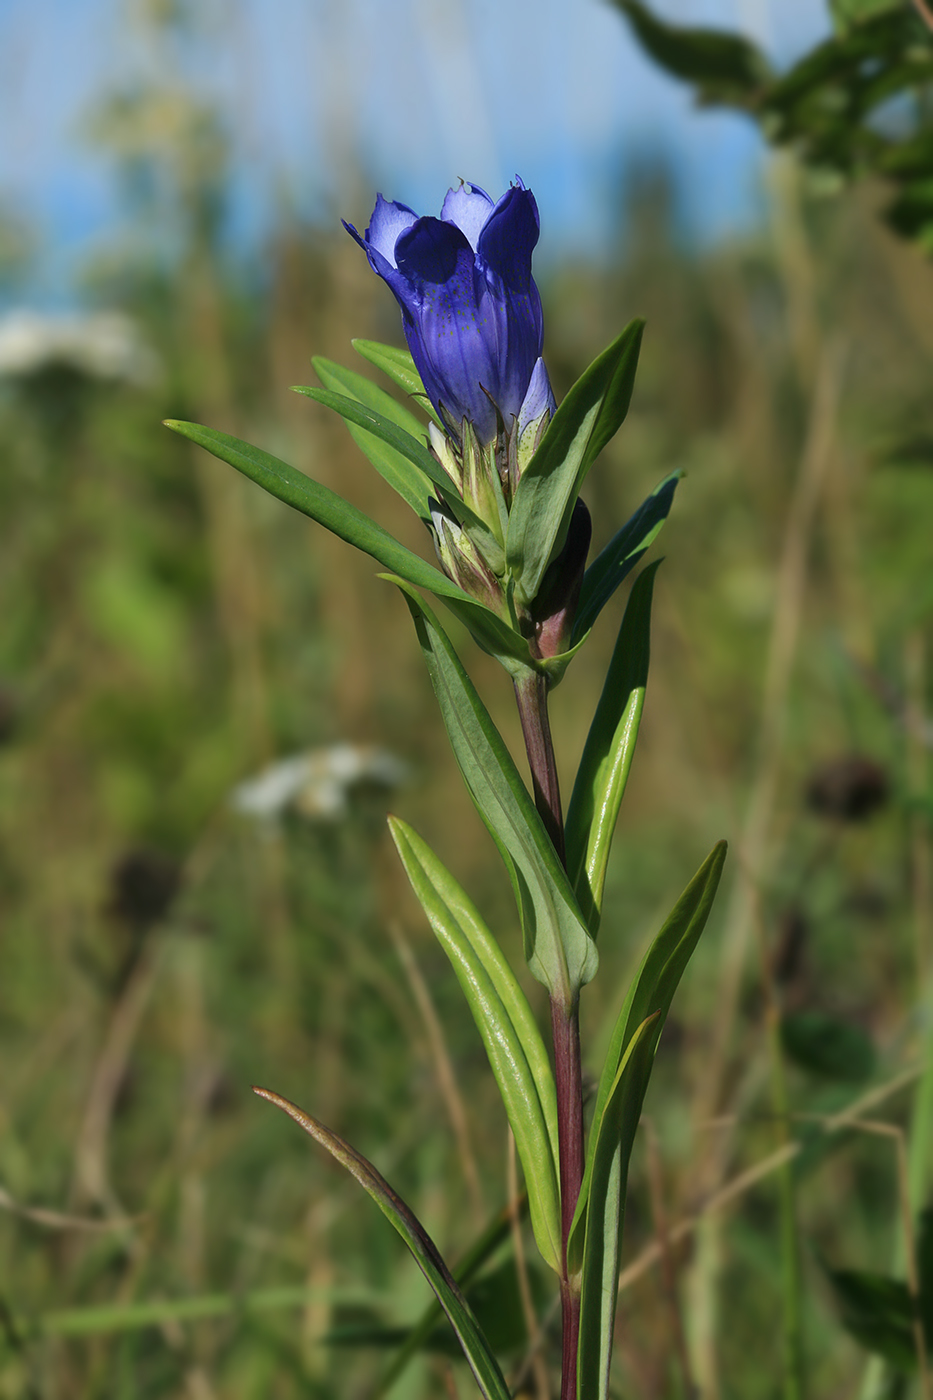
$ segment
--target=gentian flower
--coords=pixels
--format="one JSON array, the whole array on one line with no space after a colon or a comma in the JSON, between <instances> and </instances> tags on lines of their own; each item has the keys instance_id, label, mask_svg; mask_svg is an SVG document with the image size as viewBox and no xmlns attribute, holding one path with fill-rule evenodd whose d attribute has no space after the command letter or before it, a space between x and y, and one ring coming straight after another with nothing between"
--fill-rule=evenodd
<instances>
[{"instance_id":1,"label":"gentian flower","mask_svg":"<svg viewBox=\"0 0 933 1400\"><path fill-rule=\"evenodd\" d=\"M464 423L469 424L483 448L504 435L519 441L529 428L554 411L555 403L542 359L543 325L540 297L531 274L532 253L539 237L539 217L534 195L519 180L495 204L479 186L464 184L447 192L440 218L420 217L404 204L384 200L380 194L364 238L349 224L344 225L366 252L372 269L385 280L401 306L406 340L428 396L455 442L461 446Z\"/></svg>"}]
</instances>

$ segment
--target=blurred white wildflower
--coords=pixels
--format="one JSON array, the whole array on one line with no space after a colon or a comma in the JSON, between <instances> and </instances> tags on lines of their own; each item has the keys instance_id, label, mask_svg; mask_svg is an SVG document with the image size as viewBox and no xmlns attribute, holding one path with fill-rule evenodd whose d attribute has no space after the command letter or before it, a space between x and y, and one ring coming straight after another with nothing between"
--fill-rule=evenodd
<instances>
[{"instance_id":1,"label":"blurred white wildflower","mask_svg":"<svg viewBox=\"0 0 933 1400\"><path fill-rule=\"evenodd\" d=\"M161 363L154 349L146 342L138 325L126 315L116 312L53 315L21 309L0 316L0 376L29 376L57 366L63 366L93 378L124 381L145 386L157 381L161 372Z\"/></svg>"},{"instance_id":2,"label":"blurred white wildflower","mask_svg":"<svg viewBox=\"0 0 933 1400\"><path fill-rule=\"evenodd\" d=\"M273 820L289 809L311 820L336 821L347 814L351 796L358 787L373 786L392 789L404 784L409 774L408 766L390 753L374 747L338 744L289 757L271 765L254 777L238 785L231 794L231 805L240 812L260 819Z\"/></svg>"}]
</instances>

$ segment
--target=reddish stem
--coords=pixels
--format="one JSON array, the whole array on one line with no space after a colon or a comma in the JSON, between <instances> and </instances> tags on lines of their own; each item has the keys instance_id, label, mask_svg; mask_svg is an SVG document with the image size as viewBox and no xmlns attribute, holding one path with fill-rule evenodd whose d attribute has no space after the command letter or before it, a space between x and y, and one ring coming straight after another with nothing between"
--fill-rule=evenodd
<instances>
[{"instance_id":1,"label":"reddish stem","mask_svg":"<svg viewBox=\"0 0 933 1400\"><path fill-rule=\"evenodd\" d=\"M567 1242L582 1181L584 1165L582 1078L579 1029L579 998L576 990L570 1001L552 995L551 1007L558 1122L562 1249L561 1295L562 1311L562 1367L561 1400L577 1400L577 1361L580 1321L580 1296L567 1270ZM564 832L559 785L547 710L548 681L545 676L533 674L515 683L516 698L532 777L535 803L561 862L566 867Z\"/></svg>"}]
</instances>

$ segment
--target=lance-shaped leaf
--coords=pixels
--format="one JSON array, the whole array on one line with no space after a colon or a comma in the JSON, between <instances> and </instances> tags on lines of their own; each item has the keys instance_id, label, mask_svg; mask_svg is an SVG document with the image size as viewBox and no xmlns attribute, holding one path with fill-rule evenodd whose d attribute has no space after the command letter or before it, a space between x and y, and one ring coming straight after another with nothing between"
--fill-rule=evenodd
<instances>
[{"instance_id":1,"label":"lance-shaped leaf","mask_svg":"<svg viewBox=\"0 0 933 1400\"><path fill-rule=\"evenodd\" d=\"M526 641L497 615L469 595L342 497L269 453L219 431L188 422L165 420L165 425L232 466L280 500L307 515L396 574L440 597L467 627L479 645L514 674L525 674L532 664Z\"/></svg>"},{"instance_id":2,"label":"lance-shaped leaf","mask_svg":"<svg viewBox=\"0 0 933 1400\"><path fill-rule=\"evenodd\" d=\"M533 974L552 994L568 1001L595 975L599 956L585 925L565 871L505 743L437 619L414 592L400 579L395 579L408 603L454 754L477 810L497 845L511 880L523 928L525 956Z\"/></svg>"},{"instance_id":3,"label":"lance-shaped leaf","mask_svg":"<svg viewBox=\"0 0 933 1400\"><path fill-rule=\"evenodd\" d=\"M651 600L658 561L643 571L632 589L601 695L579 765L566 820L567 871L588 927L595 934L598 926L608 860L618 814L629 773L642 714L649 663Z\"/></svg>"},{"instance_id":4,"label":"lance-shaped leaf","mask_svg":"<svg viewBox=\"0 0 933 1400\"><path fill-rule=\"evenodd\" d=\"M411 354L407 350L363 339L354 339L351 343L356 351L365 359L380 369L407 394L414 396L439 426L443 426L440 417L429 400Z\"/></svg>"},{"instance_id":5,"label":"lance-shaped leaf","mask_svg":"<svg viewBox=\"0 0 933 1400\"><path fill-rule=\"evenodd\" d=\"M528 1190L532 1225L541 1255L559 1275L561 1268L561 1243L556 1092L549 1058L527 999L494 938L461 886L411 827L391 816L388 825L413 888L455 972L482 1038L513 1131Z\"/></svg>"},{"instance_id":6,"label":"lance-shaped leaf","mask_svg":"<svg viewBox=\"0 0 933 1400\"><path fill-rule=\"evenodd\" d=\"M434 492L431 479L405 455L378 436L345 417L347 427L353 439L380 474L419 516L425 523L430 519L429 500ZM386 392L363 375L322 357L313 357L312 364L326 390L355 400L415 440L424 431L417 419Z\"/></svg>"},{"instance_id":7,"label":"lance-shaped leaf","mask_svg":"<svg viewBox=\"0 0 933 1400\"><path fill-rule=\"evenodd\" d=\"M505 568L501 545L487 525L462 498L448 474L421 440L396 421L403 414L420 431L420 424L391 400L394 415L388 417L357 398L312 386L293 386L295 391L332 409L342 416L352 432L354 427L413 466L421 478L431 480L434 496L443 501L462 527L467 530L497 574L501 574ZM406 482L400 493L412 504L411 495L418 490L414 479ZM380 472L385 475L379 454L369 457ZM416 498L413 507L426 520L420 501ZM389 482L398 490L396 479Z\"/></svg>"},{"instance_id":8,"label":"lance-shaped leaf","mask_svg":"<svg viewBox=\"0 0 933 1400\"><path fill-rule=\"evenodd\" d=\"M644 322L634 320L610 346L589 366L558 408L528 466L523 471L511 506L506 548L508 566L517 584L516 595L522 604L534 600L549 562L563 549L573 508L586 475L596 457L622 424L630 402Z\"/></svg>"},{"instance_id":9,"label":"lance-shaped leaf","mask_svg":"<svg viewBox=\"0 0 933 1400\"><path fill-rule=\"evenodd\" d=\"M578 1393L590 1400L606 1400L613 1321L615 1312L622 1211L631 1152L656 1049L676 989L708 919L721 874L727 846L720 841L689 884L648 951L633 982L613 1032L597 1094L582 1186L568 1240L568 1269L582 1274L580 1341L578 1365Z\"/></svg>"},{"instance_id":10,"label":"lance-shaped leaf","mask_svg":"<svg viewBox=\"0 0 933 1400\"><path fill-rule=\"evenodd\" d=\"M458 1284L465 1288L511 1233L515 1213L521 1221L528 1215L528 1192L522 1192L518 1201L501 1209L461 1258L452 1271ZM371 1400L380 1400L392 1387L412 1358L424 1345L441 1319L442 1309L436 1299L430 1302L385 1370L372 1393Z\"/></svg>"},{"instance_id":11,"label":"lance-shaped leaf","mask_svg":"<svg viewBox=\"0 0 933 1400\"><path fill-rule=\"evenodd\" d=\"M637 0L615 0L616 5L629 19L641 43L657 64L673 75L695 84L700 101L752 106L770 75L769 66L763 54L745 37L711 29L689 28L664 23Z\"/></svg>"},{"instance_id":12,"label":"lance-shaped leaf","mask_svg":"<svg viewBox=\"0 0 933 1400\"><path fill-rule=\"evenodd\" d=\"M356 398L324 388L293 385L293 391L332 409L347 421L374 436L399 453L439 488L447 489L451 486L450 478L428 449L422 435L416 436L395 421L398 414L388 417Z\"/></svg>"},{"instance_id":13,"label":"lance-shaped leaf","mask_svg":"<svg viewBox=\"0 0 933 1400\"><path fill-rule=\"evenodd\" d=\"M571 639L572 646L577 644L592 627L600 613L629 572L634 568L658 535L670 511L676 486L682 475L679 469L665 478L614 536L585 572Z\"/></svg>"},{"instance_id":14,"label":"lance-shaped leaf","mask_svg":"<svg viewBox=\"0 0 933 1400\"><path fill-rule=\"evenodd\" d=\"M448 1317L479 1388L486 1400L510 1400L509 1391L497 1362L466 1300L430 1237L408 1206L402 1201L372 1164L336 1134L292 1103L270 1090L255 1087L255 1092L284 1111L353 1175L404 1240Z\"/></svg>"}]
</instances>

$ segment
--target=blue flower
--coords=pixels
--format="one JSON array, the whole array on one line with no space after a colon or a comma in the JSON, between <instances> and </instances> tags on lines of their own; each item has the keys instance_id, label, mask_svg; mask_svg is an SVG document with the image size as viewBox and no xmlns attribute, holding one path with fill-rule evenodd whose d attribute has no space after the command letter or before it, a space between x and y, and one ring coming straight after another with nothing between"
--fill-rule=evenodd
<instances>
[{"instance_id":1,"label":"blue flower","mask_svg":"<svg viewBox=\"0 0 933 1400\"><path fill-rule=\"evenodd\" d=\"M404 204L386 201L380 194L364 238L349 224L344 225L366 252L372 269L385 280L400 304L408 346L430 399L454 438L460 440L464 420L472 426L481 445L495 441L501 425L507 435L521 436L526 427L554 411L555 403L542 359L543 324L540 298L531 273L532 254L540 233L535 196L518 181L495 204L479 186L464 184L448 192L439 218L419 216Z\"/></svg>"}]
</instances>

